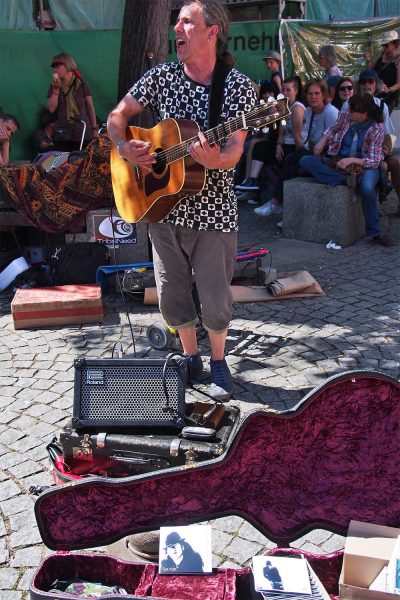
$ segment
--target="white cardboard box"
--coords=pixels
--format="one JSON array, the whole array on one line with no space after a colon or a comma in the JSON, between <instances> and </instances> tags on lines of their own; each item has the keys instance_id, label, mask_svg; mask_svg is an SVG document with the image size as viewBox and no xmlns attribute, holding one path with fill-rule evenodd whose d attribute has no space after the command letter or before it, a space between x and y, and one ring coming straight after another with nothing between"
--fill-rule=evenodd
<instances>
[{"instance_id":1,"label":"white cardboard box","mask_svg":"<svg viewBox=\"0 0 400 600\"><path fill-rule=\"evenodd\" d=\"M339 582L339 595L341 600L399 600L399 595L371 590L367 589L382 569L389 561L397 539L400 534L400 529L351 520L346 540L342 570Z\"/></svg>"}]
</instances>

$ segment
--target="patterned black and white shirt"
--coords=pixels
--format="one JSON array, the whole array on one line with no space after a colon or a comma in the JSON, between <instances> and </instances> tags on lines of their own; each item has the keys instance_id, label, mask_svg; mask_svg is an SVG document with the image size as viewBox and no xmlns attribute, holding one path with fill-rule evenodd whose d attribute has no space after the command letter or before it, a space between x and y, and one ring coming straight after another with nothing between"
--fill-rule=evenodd
<instances>
[{"instance_id":1,"label":"patterned black and white shirt","mask_svg":"<svg viewBox=\"0 0 400 600\"><path fill-rule=\"evenodd\" d=\"M195 121L203 132L207 129L208 103L210 87L193 81L185 75L182 63L174 62L158 65L147 72L130 90L134 98L145 108L154 110L159 121L169 118L180 119L189 119ZM207 169L205 186L200 193L183 199L169 214L164 221L177 225L193 229L207 229L228 232L237 230L238 226L237 202L233 187L234 168L226 170L218 169ZM226 77L223 103L221 113L221 121L225 121L250 111L257 104L256 94L249 78L232 68Z\"/></svg>"}]
</instances>

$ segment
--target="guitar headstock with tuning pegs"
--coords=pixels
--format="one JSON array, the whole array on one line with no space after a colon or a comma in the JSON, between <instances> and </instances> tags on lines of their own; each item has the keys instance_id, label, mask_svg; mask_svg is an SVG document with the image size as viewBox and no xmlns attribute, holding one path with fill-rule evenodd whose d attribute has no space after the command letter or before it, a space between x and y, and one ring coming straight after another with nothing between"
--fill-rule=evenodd
<instances>
[{"instance_id":1,"label":"guitar headstock with tuning pegs","mask_svg":"<svg viewBox=\"0 0 400 600\"><path fill-rule=\"evenodd\" d=\"M247 128L256 130L260 130L266 127L270 124L283 120L291 114L288 104L288 99L282 96L276 100L270 99L266 103L261 100L261 103L244 116Z\"/></svg>"}]
</instances>

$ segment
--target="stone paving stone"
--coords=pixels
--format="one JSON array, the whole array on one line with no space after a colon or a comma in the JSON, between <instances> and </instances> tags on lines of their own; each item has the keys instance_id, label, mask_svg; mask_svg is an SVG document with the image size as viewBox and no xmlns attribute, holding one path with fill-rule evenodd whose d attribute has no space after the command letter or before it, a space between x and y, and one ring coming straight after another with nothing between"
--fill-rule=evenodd
<instances>
[{"instance_id":1,"label":"stone paving stone","mask_svg":"<svg viewBox=\"0 0 400 600\"><path fill-rule=\"evenodd\" d=\"M55 408L50 410L47 413L43 414L42 419L46 422L50 424L57 424L58 427L61 420L63 420L69 416L66 412Z\"/></svg>"},{"instance_id":2,"label":"stone paving stone","mask_svg":"<svg viewBox=\"0 0 400 600\"><path fill-rule=\"evenodd\" d=\"M20 485L24 487L26 491L29 491L30 486L50 486L54 484L54 481L51 475L48 471L43 471L36 474L22 479L19 481Z\"/></svg>"},{"instance_id":3,"label":"stone paving stone","mask_svg":"<svg viewBox=\"0 0 400 600\"><path fill-rule=\"evenodd\" d=\"M48 459L48 455L45 444L42 443L34 448L30 449L29 453L30 459L31 459L38 462L43 466L43 460L46 467L47 469L49 466Z\"/></svg>"},{"instance_id":4,"label":"stone paving stone","mask_svg":"<svg viewBox=\"0 0 400 600\"><path fill-rule=\"evenodd\" d=\"M28 387L28 388L23 389L18 392L17 397L20 401L29 401L27 402L33 401L37 398L37 394L38 394L37 390Z\"/></svg>"},{"instance_id":5,"label":"stone paving stone","mask_svg":"<svg viewBox=\"0 0 400 600\"><path fill-rule=\"evenodd\" d=\"M28 451L31 457L31 450L36 447L43 443L37 438L26 436L17 441L10 444L10 448L19 453L24 453Z\"/></svg>"},{"instance_id":6,"label":"stone paving stone","mask_svg":"<svg viewBox=\"0 0 400 600\"><path fill-rule=\"evenodd\" d=\"M49 411L49 407L45 405L39 403L35 403L27 408L25 411L25 415L26 414L33 417L39 417L45 413ZM40 396L39 394L39 398L40 400Z\"/></svg>"},{"instance_id":7,"label":"stone paving stone","mask_svg":"<svg viewBox=\"0 0 400 600\"><path fill-rule=\"evenodd\" d=\"M6 453L1 456L1 458L0 463L2 468L7 469L26 460L26 457L22 454L18 452L8 452L8 448Z\"/></svg>"},{"instance_id":8,"label":"stone paving stone","mask_svg":"<svg viewBox=\"0 0 400 600\"><path fill-rule=\"evenodd\" d=\"M74 385L73 381L64 381L60 382L54 383L51 389L52 392L58 394L64 394L69 391L73 389Z\"/></svg>"},{"instance_id":9,"label":"stone paving stone","mask_svg":"<svg viewBox=\"0 0 400 600\"><path fill-rule=\"evenodd\" d=\"M2 590L1 600L22 600L23 598L23 591L5 590L3 592Z\"/></svg>"},{"instance_id":10,"label":"stone paving stone","mask_svg":"<svg viewBox=\"0 0 400 600\"><path fill-rule=\"evenodd\" d=\"M33 389L40 390L46 390L50 389L53 385L53 381L49 380L40 379L36 381L35 382L32 386Z\"/></svg>"},{"instance_id":11,"label":"stone paving stone","mask_svg":"<svg viewBox=\"0 0 400 600\"><path fill-rule=\"evenodd\" d=\"M21 578L18 583L17 589L20 590L29 590L29 587L35 572L35 569L33 569L27 568L24 572Z\"/></svg>"},{"instance_id":12,"label":"stone paving stone","mask_svg":"<svg viewBox=\"0 0 400 600\"><path fill-rule=\"evenodd\" d=\"M247 521L243 519L243 521L238 532L238 537L253 542L259 543L270 548L277 546L267 538Z\"/></svg>"},{"instance_id":13,"label":"stone paving stone","mask_svg":"<svg viewBox=\"0 0 400 600\"><path fill-rule=\"evenodd\" d=\"M1 390L0 397L0 408L4 408L10 406L14 401L14 396L19 392L18 388L10 387L9 388L5 388Z\"/></svg>"},{"instance_id":14,"label":"stone paving stone","mask_svg":"<svg viewBox=\"0 0 400 600\"><path fill-rule=\"evenodd\" d=\"M11 568L2 568L0 571L0 590L4 590L13 588L17 582L19 577L19 570Z\"/></svg>"},{"instance_id":15,"label":"stone paving stone","mask_svg":"<svg viewBox=\"0 0 400 600\"><path fill-rule=\"evenodd\" d=\"M11 443L16 441L25 435L21 432L11 428L10 428L0 434L0 442L6 445L10 445Z\"/></svg>"},{"instance_id":16,"label":"stone paving stone","mask_svg":"<svg viewBox=\"0 0 400 600\"><path fill-rule=\"evenodd\" d=\"M26 409L30 406L31 406L31 401L26 399L13 399L12 401L11 408L16 411L19 411L20 413L24 413Z\"/></svg>"},{"instance_id":17,"label":"stone paving stone","mask_svg":"<svg viewBox=\"0 0 400 600\"><path fill-rule=\"evenodd\" d=\"M67 372L66 373L64 369L62 371L58 372L55 373L52 379L55 381L60 382L69 382L73 381L74 373L73 371ZM52 392L48 392L49 394Z\"/></svg>"},{"instance_id":18,"label":"stone paving stone","mask_svg":"<svg viewBox=\"0 0 400 600\"><path fill-rule=\"evenodd\" d=\"M259 553L262 547L261 543L246 541L239 537L234 537L229 545L225 547L224 554L228 559L236 561L240 564L245 566L251 559L251 558Z\"/></svg>"},{"instance_id":19,"label":"stone paving stone","mask_svg":"<svg viewBox=\"0 0 400 600\"><path fill-rule=\"evenodd\" d=\"M65 411L64 410L71 413L72 409L73 401L72 395L71 397L64 396L60 398L57 401L53 402L51 406L55 408Z\"/></svg>"},{"instance_id":20,"label":"stone paving stone","mask_svg":"<svg viewBox=\"0 0 400 600\"><path fill-rule=\"evenodd\" d=\"M325 553L330 553L344 548L346 538L338 535L332 535L320 545L321 550ZM312 541L314 542L314 538Z\"/></svg>"},{"instance_id":21,"label":"stone paving stone","mask_svg":"<svg viewBox=\"0 0 400 600\"><path fill-rule=\"evenodd\" d=\"M12 567L36 567L40 564L42 550L41 546L33 546L17 550L16 550L14 558L11 560L10 565Z\"/></svg>"},{"instance_id":22,"label":"stone paving stone","mask_svg":"<svg viewBox=\"0 0 400 600\"><path fill-rule=\"evenodd\" d=\"M30 428L29 432L31 436L34 436L41 439L47 439L51 437L57 429L57 426L49 423L40 422Z\"/></svg>"},{"instance_id":23,"label":"stone paving stone","mask_svg":"<svg viewBox=\"0 0 400 600\"><path fill-rule=\"evenodd\" d=\"M3 388L7 388L7 386L13 386L17 384L18 378L16 377L8 376L2 376L4 377L0 377L0 386Z\"/></svg>"},{"instance_id":24,"label":"stone paving stone","mask_svg":"<svg viewBox=\"0 0 400 600\"><path fill-rule=\"evenodd\" d=\"M228 516L215 519L212 523L213 528L221 531L225 531L227 533L233 534L237 534L239 530L242 523L242 519L234 515L232 516Z\"/></svg>"},{"instance_id":25,"label":"stone paving stone","mask_svg":"<svg viewBox=\"0 0 400 600\"><path fill-rule=\"evenodd\" d=\"M9 552L6 545L6 541L5 538L0 538L0 565L1 565L8 562L10 557Z\"/></svg>"},{"instance_id":26,"label":"stone paving stone","mask_svg":"<svg viewBox=\"0 0 400 600\"><path fill-rule=\"evenodd\" d=\"M37 381L37 382L41 380L47 380L52 378L54 373L50 370L40 370L35 373L35 377Z\"/></svg>"},{"instance_id":27,"label":"stone paving stone","mask_svg":"<svg viewBox=\"0 0 400 600\"><path fill-rule=\"evenodd\" d=\"M7 532L3 519L1 519L0 522L0 537L5 536Z\"/></svg>"},{"instance_id":28,"label":"stone paving stone","mask_svg":"<svg viewBox=\"0 0 400 600\"><path fill-rule=\"evenodd\" d=\"M11 480L7 480L9 481L3 482L1 483L0 488L0 501L9 500L7 499L13 498L18 495L21 494L21 489Z\"/></svg>"},{"instance_id":29,"label":"stone paving stone","mask_svg":"<svg viewBox=\"0 0 400 600\"><path fill-rule=\"evenodd\" d=\"M9 423L18 417L18 413L13 412L10 410L5 410L0 412L0 423L5 423L5 424Z\"/></svg>"},{"instance_id":30,"label":"stone paving stone","mask_svg":"<svg viewBox=\"0 0 400 600\"><path fill-rule=\"evenodd\" d=\"M29 496L24 494L16 497L11 500L0 501L0 507L5 516L9 517L18 513L26 511L30 511L33 509L34 501Z\"/></svg>"},{"instance_id":31,"label":"stone paving stone","mask_svg":"<svg viewBox=\"0 0 400 600\"><path fill-rule=\"evenodd\" d=\"M18 531L10 535L10 539L12 547L15 548L22 546L31 546L37 544L41 544L42 540L34 519L29 523L30 527L26 526L25 528Z\"/></svg>"},{"instance_id":32,"label":"stone paving stone","mask_svg":"<svg viewBox=\"0 0 400 600\"><path fill-rule=\"evenodd\" d=\"M219 555L223 555L226 547L232 540L232 535L226 533L220 530L213 528L212 533L212 548L213 554Z\"/></svg>"},{"instance_id":33,"label":"stone paving stone","mask_svg":"<svg viewBox=\"0 0 400 600\"><path fill-rule=\"evenodd\" d=\"M20 430L24 432L30 430L31 430L32 427L36 425L36 420L26 415L23 415L14 420L12 424L12 427L16 429Z\"/></svg>"},{"instance_id":34,"label":"stone paving stone","mask_svg":"<svg viewBox=\"0 0 400 600\"><path fill-rule=\"evenodd\" d=\"M36 473L42 470L41 466L31 460L28 460L15 466L8 469L14 477L19 479L28 475Z\"/></svg>"},{"instance_id":35,"label":"stone paving stone","mask_svg":"<svg viewBox=\"0 0 400 600\"><path fill-rule=\"evenodd\" d=\"M25 510L10 516L9 519L9 527L12 533L20 530L35 522L33 503L28 510Z\"/></svg>"}]
</instances>

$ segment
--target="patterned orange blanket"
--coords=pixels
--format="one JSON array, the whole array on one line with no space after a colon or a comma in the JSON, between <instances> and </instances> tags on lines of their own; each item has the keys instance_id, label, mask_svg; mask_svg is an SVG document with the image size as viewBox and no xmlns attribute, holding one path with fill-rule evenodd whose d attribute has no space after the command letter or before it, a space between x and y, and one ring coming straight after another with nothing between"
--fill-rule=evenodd
<instances>
[{"instance_id":1,"label":"patterned orange blanket","mask_svg":"<svg viewBox=\"0 0 400 600\"><path fill-rule=\"evenodd\" d=\"M114 206L109 162L111 142L105 134L94 139L87 147L80 160L74 163L47 172L39 165L32 164L12 167L5 167L0 169L0 190L2 194L19 213L34 226L41 230L51 233L64 232L79 222L81 218L86 212L99 208L110 207Z\"/></svg>"}]
</instances>

